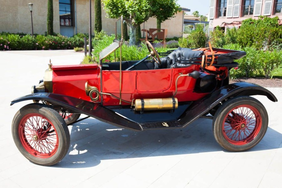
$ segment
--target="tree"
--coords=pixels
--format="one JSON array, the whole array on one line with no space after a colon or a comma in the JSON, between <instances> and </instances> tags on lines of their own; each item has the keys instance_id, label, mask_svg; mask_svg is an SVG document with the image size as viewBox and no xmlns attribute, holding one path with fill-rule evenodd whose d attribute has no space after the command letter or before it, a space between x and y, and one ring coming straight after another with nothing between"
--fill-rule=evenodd
<instances>
[{"instance_id":1,"label":"tree","mask_svg":"<svg viewBox=\"0 0 282 188\"><path fill-rule=\"evenodd\" d=\"M180 7L176 2L176 0L151 0L151 16L153 16L157 18L157 27L160 31L161 27L161 23L168 19L169 18L175 15L177 12L181 10Z\"/></svg>"},{"instance_id":2,"label":"tree","mask_svg":"<svg viewBox=\"0 0 282 188\"><path fill-rule=\"evenodd\" d=\"M129 38L128 34L127 25L125 21L123 24L123 37L126 42Z\"/></svg>"},{"instance_id":3,"label":"tree","mask_svg":"<svg viewBox=\"0 0 282 188\"><path fill-rule=\"evenodd\" d=\"M47 19L47 34L49 35L53 35L54 31L53 30L53 0L48 0L48 4Z\"/></svg>"},{"instance_id":4,"label":"tree","mask_svg":"<svg viewBox=\"0 0 282 188\"><path fill-rule=\"evenodd\" d=\"M207 17L202 15L200 15L200 21L202 22L206 22L207 21Z\"/></svg>"},{"instance_id":5,"label":"tree","mask_svg":"<svg viewBox=\"0 0 282 188\"><path fill-rule=\"evenodd\" d=\"M104 6L106 12L110 18L119 18L122 16L128 25L130 29L130 39L129 44L131 45L135 45L136 43L136 30L137 26L138 26L145 21L148 20L150 11L149 0L125 0L127 1L121 0L103 0Z\"/></svg>"},{"instance_id":6,"label":"tree","mask_svg":"<svg viewBox=\"0 0 282 188\"><path fill-rule=\"evenodd\" d=\"M94 11L95 17L95 23L94 30L97 32L101 32L102 28L101 12L101 0L95 0L95 7L94 5L95 13Z\"/></svg>"},{"instance_id":7,"label":"tree","mask_svg":"<svg viewBox=\"0 0 282 188\"><path fill-rule=\"evenodd\" d=\"M200 17L199 12L197 11L195 11L192 13L194 17Z\"/></svg>"},{"instance_id":8,"label":"tree","mask_svg":"<svg viewBox=\"0 0 282 188\"><path fill-rule=\"evenodd\" d=\"M133 45L137 44L136 37L136 28L141 24L149 19L149 18L154 16L162 22L175 14L179 9L179 5L176 4L176 0L103 0L104 6L106 12L110 18L118 18L122 16L127 23L130 29L130 40L128 44Z\"/></svg>"}]
</instances>

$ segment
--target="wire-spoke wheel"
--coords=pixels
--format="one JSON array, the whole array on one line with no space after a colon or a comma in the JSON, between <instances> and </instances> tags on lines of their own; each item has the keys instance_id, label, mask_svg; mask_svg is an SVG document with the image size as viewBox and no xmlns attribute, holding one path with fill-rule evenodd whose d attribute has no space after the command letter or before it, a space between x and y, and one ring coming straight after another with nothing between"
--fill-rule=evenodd
<instances>
[{"instance_id":1,"label":"wire-spoke wheel","mask_svg":"<svg viewBox=\"0 0 282 188\"><path fill-rule=\"evenodd\" d=\"M258 144L265 134L268 126L268 117L267 112L263 105L257 100L253 98L244 96L232 99L223 104L217 111L215 115L213 126L214 134L216 141L225 149L231 151L242 151L247 150L253 147Z\"/></svg>"},{"instance_id":2,"label":"wire-spoke wheel","mask_svg":"<svg viewBox=\"0 0 282 188\"><path fill-rule=\"evenodd\" d=\"M34 163L42 165L53 165L59 162L66 155L69 148L70 140L69 132L65 123L61 116L54 110L47 106L40 104L31 104L24 107L17 112L13 120L12 127L12 132L14 141L16 145L22 154L29 160Z\"/></svg>"},{"instance_id":3,"label":"wire-spoke wheel","mask_svg":"<svg viewBox=\"0 0 282 188\"><path fill-rule=\"evenodd\" d=\"M73 124L75 122L79 119L80 115L79 113L72 113L60 110L58 111L61 116L62 116L65 121L67 125Z\"/></svg>"}]
</instances>

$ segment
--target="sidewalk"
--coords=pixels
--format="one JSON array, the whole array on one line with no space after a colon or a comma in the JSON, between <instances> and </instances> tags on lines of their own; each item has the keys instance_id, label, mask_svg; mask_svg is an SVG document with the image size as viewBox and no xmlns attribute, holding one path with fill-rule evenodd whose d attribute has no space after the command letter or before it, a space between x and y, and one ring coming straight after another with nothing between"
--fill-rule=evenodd
<instances>
[{"instance_id":1,"label":"sidewalk","mask_svg":"<svg viewBox=\"0 0 282 188\"><path fill-rule=\"evenodd\" d=\"M10 107L11 100L30 93L31 86L36 84L42 78L50 58L53 64L78 64L82 61L84 54L71 51L61 51L16 51L0 52L1 72L1 79L0 112L1 116L0 127L0 187L4 188L9 187L33 188L50 187L80 187L134 188L138 187L143 188L147 187L154 188L211 187L218 188L245 187L276 188L282 186L282 127L281 123L282 95L282 88L268 88L275 94L280 102L274 103L262 96L257 97L267 108L269 116L269 128L263 140L254 148L246 152L226 152L218 145L213 136L211 120L201 119L184 129L137 132L118 128L91 118L75 124L69 127L71 136L71 146L68 154L58 165L51 167L43 167L31 163L23 157L17 149L12 139L10 126L14 115L26 102L18 103Z\"/></svg>"}]
</instances>

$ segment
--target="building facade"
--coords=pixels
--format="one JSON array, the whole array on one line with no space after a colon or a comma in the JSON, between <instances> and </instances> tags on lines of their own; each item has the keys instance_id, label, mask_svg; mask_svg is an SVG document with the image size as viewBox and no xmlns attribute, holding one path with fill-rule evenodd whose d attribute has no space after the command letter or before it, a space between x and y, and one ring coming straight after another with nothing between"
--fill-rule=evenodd
<instances>
[{"instance_id":1,"label":"building facade","mask_svg":"<svg viewBox=\"0 0 282 188\"><path fill-rule=\"evenodd\" d=\"M90 0L53 0L53 17L54 21L53 24L55 33L59 33L66 36L72 36L78 33L89 33L89 8ZM0 32L23 33L31 33L31 16L28 5L32 0L0 0ZM33 2L33 19L34 33L39 34L44 34L47 30L47 0L37 0ZM184 11L181 11L172 18L162 23L162 28L168 29L168 37L178 37L182 36L183 30ZM117 20L108 18L107 17L104 10L102 8L102 29L108 34L115 34L115 27ZM156 28L156 24L157 22L155 18L151 18L140 27L143 29ZM94 0L91 0L92 8L91 6L92 14L92 25L94 29Z\"/></svg>"},{"instance_id":2,"label":"building facade","mask_svg":"<svg viewBox=\"0 0 282 188\"><path fill-rule=\"evenodd\" d=\"M210 11L209 15L210 23L210 29L213 29L218 26L224 28L240 27L242 21L249 18L258 19L260 16L279 17L279 24L282 25L282 0L210 0Z\"/></svg>"}]
</instances>

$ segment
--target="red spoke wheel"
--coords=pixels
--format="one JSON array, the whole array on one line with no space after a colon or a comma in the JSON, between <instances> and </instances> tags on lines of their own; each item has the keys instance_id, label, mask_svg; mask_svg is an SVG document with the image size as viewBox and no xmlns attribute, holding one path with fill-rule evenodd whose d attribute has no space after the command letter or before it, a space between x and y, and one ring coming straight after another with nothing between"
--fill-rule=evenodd
<instances>
[{"instance_id":1,"label":"red spoke wheel","mask_svg":"<svg viewBox=\"0 0 282 188\"><path fill-rule=\"evenodd\" d=\"M257 100L253 98L244 96L231 99L222 105L217 111L215 115L213 126L214 134L216 141L225 149L231 151L244 151L249 149L253 147L259 143L265 134L267 130L268 124L268 117L267 112L263 105Z\"/></svg>"},{"instance_id":2,"label":"red spoke wheel","mask_svg":"<svg viewBox=\"0 0 282 188\"><path fill-rule=\"evenodd\" d=\"M62 117L54 110L47 106L40 104L31 104L24 107L17 112L13 120L12 127L12 132L14 141L16 145L20 151L27 159L36 164L43 165L53 165L59 162L67 153L69 148L70 142L70 138L67 126Z\"/></svg>"},{"instance_id":3,"label":"red spoke wheel","mask_svg":"<svg viewBox=\"0 0 282 188\"><path fill-rule=\"evenodd\" d=\"M68 125L72 124L77 121L77 120L80 116L80 114L78 113L71 113L60 110L58 111L61 116L62 116L66 123Z\"/></svg>"}]
</instances>

